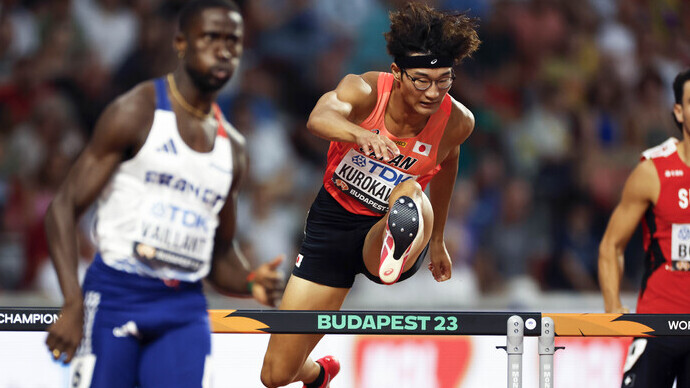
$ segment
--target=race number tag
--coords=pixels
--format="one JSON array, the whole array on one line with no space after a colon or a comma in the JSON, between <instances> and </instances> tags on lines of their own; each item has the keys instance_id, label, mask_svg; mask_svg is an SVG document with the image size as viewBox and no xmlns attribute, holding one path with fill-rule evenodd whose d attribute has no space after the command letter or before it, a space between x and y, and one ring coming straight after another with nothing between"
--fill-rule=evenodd
<instances>
[{"instance_id":1,"label":"race number tag","mask_svg":"<svg viewBox=\"0 0 690 388\"><path fill-rule=\"evenodd\" d=\"M343 158L333 174L332 179L336 186L349 195L353 197L372 211L383 214L388 211L388 199L394 187L401 182L416 178L416 176L408 174L390 166L383 162L369 158L351 149Z\"/></svg>"},{"instance_id":2,"label":"race number tag","mask_svg":"<svg viewBox=\"0 0 690 388\"><path fill-rule=\"evenodd\" d=\"M690 224L672 224L672 261L690 261Z\"/></svg>"},{"instance_id":3,"label":"race number tag","mask_svg":"<svg viewBox=\"0 0 690 388\"><path fill-rule=\"evenodd\" d=\"M196 272L204 265L211 252L210 230L215 230L216 222L197 207L190 204L178 203L171 200L153 200L144 202L143 212L137 234L133 238L134 243L133 250L134 256L153 268L168 266L184 272Z\"/></svg>"}]
</instances>

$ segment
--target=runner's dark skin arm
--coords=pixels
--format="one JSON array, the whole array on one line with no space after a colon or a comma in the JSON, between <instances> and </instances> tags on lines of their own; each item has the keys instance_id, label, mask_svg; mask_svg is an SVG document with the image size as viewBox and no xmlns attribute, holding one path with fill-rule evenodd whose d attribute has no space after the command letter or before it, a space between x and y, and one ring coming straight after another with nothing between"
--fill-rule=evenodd
<instances>
[{"instance_id":1,"label":"runner's dark skin arm","mask_svg":"<svg viewBox=\"0 0 690 388\"><path fill-rule=\"evenodd\" d=\"M282 278L276 269L282 261L282 257L278 257L269 263L263 264L256 269L254 283L250 293L248 276L251 271L251 265L242 253L235 238L237 219L237 205L240 187L247 170L247 158L244 139L238 134L229 132L233 158L233 180L231 188L224 206L219 213L219 224L215 236L212 267L207 279L216 290L232 296L252 296L260 302L273 307L282 284Z\"/></svg>"},{"instance_id":2,"label":"runner's dark skin arm","mask_svg":"<svg viewBox=\"0 0 690 388\"><path fill-rule=\"evenodd\" d=\"M46 343L50 349L66 353L66 363L72 360L82 335L83 311L83 298L78 279L77 270L78 263L77 238L78 219L99 195L119 165L128 154L138 151L145 139L152 122L155 109L155 92L152 83L145 83L136 87L116 100L108 106L100 117L95 127L93 136L70 170L65 180L56 194L46 214L45 226L50 255L57 273L64 300L61 318L49 328Z\"/></svg>"},{"instance_id":3,"label":"runner's dark skin arm","mask_svg":"<svg viewBox=\"0 0 690 388\"><path fill-rule=\"evenodd\" d=\"M434 211L434 220L430 244L430 270L437 281L449 280L451 271L450 262L450 257L445 246L444 235L445 226L456 179L460 152L460 146L472 133L474 126L474 118L471 112L460 104L454 101L452 111L441 143L454 144L440 164L441 169L432 179L430 183L429 199ZM440 260L447 256L449 260Z\"/></svg>"},{"instance_id":4,"label":"runner's dark skin arm","mask_svg":"<svg viewBox=\"0 0 690 388\"><path fill-rule=\"evenodd\" d=\"M244 139L231 135L233 178L231 188L225 203L219 214L219 225L216 230L211 271L207 279L214 287L223 292L235 295L245 295L249 296L246 278L250 272L250 264L236 247L237 243L234 239L237 224L236 220L237 204L240 186L247 169L247 158ZM235 256L236 260L226 260L230 256Z\"/></svg>"}]
</instances>

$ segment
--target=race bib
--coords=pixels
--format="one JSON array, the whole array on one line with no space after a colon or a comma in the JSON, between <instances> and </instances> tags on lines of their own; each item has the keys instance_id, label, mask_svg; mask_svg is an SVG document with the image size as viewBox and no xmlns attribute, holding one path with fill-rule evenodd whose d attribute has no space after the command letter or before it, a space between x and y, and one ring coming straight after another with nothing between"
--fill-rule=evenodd
<instances>
[{"instance_id":1,"label":"race bib","mask_svg":"<svg viewBox=\"0 0 690 388\"><path fill-rule=\"evenodd\" d=\"M134 238L133 255L152 268L169 267L185 272L194 272L200 269L210 256L212 242L210 238L215 230L215 220L211 219L200 211L189 206L166 201L153 201L145 204L144 209L145 214L141 216L141 222L138 233Z\"/></svg>"},{"instance_id":2,"label":"race bib","mask_svg":"<svg viewBox=\"0 0 690 388\"><path fill-rule=\"evenodd\" d=\"M335 170L331 179L338 188L352 197L372 211L383 214L388 211L388 199L394 187L401 182L411 179L416 179L417 176L405 173L388 165L383 162L369 158L351 149L343 158Z\"/></svg>"},{"instance_id":3,"label":"race bib","mask_svg":"<svg viewBox=\"0 0 690 388\"><path fill-rule=\"evenodd\" d=\"M690 224L672 224L672 261L686 261L690 262Z\"/></svg>"}]
</instances>

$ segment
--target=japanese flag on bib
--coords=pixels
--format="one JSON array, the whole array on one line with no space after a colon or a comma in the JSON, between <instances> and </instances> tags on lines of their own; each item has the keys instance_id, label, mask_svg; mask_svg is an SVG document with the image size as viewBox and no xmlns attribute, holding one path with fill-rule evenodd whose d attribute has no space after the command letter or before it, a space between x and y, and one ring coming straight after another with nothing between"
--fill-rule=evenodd
<instances>
[{"instance_id":1,"label":"japanese flag on bib","mask_svg":"<svg viewBox=\"0 0 690 388\"><path fill-rule=\"evenodd\" d=\"M413 152L426 156L430 156L429 155L431 149L431 145L420 141L417 141L413 149Z\"/></svg>"}]
</instances>

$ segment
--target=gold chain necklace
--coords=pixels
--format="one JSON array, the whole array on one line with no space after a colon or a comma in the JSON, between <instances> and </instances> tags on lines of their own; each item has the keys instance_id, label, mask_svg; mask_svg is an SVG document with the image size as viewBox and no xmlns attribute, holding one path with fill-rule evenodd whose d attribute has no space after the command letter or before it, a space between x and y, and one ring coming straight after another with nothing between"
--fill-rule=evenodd
<instances>
[{"instance_id":1,"label":"gold chain necklace","mask_svg":"<svg viewBox=\"0 0 690 388\"><path fill-rule=\"evenodd\" d=\"M212 116L213 112L213 108L207 113L206 113L190 105L183 97L178 90L172 74L168 74L167 77L168 83L170 87L170 91L173 97L186 111L195 116L201 119L206 119Z\"/></svg>"}]
</instances>

